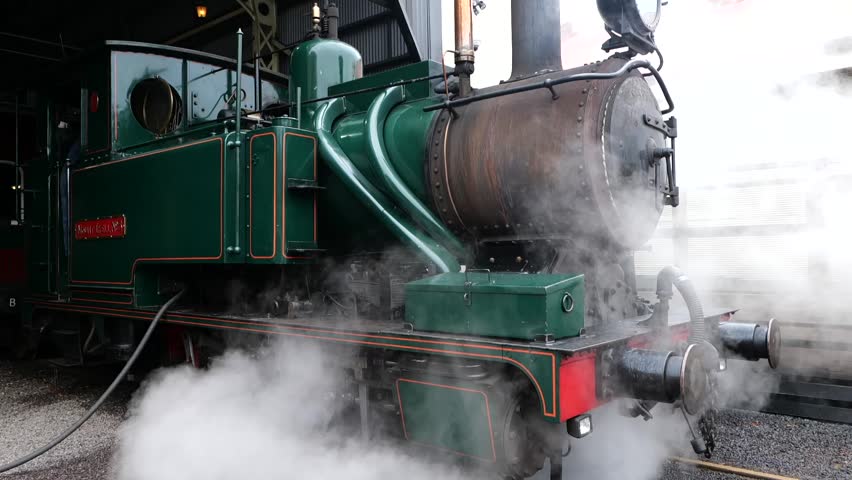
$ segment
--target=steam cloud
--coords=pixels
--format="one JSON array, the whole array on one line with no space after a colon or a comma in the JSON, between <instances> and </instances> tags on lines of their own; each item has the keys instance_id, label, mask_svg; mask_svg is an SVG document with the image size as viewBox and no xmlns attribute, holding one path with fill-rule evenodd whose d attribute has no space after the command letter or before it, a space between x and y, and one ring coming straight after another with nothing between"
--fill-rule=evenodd
<instances>
[{"instance_id":1,"label":"steam cloud","mask_svg":"<svg viewBox=\"0 0 852 480\"><path fill-rule=\"evenodd\" d=\"M330 357L314 347L289 343L269 348L253 355L240 351L231 351L216 360L207 371L184 367L164 369L153 374L136 395L130 410L130 417L119 431L120 443L114 462L114 474L119 480L180 479L192 478L221 479L247 478L314 479L343 478L357 480L395 476L413 480L472 478L448 467L432 464L384 444L363 444L349 436L342 435L335 420L345 401L336 391L342 383L328 364Z\"/></svg>"},{"instance_id":2,"label":"steam cloud","mask_svg":"<svg viewBox=\"0 0 852 480\"><path fill-rule=\"evenodd\" d=\"M852 110L849 88L835 78L812 74L852 64L848 26L852 5L844 0L802 2L766 0L733 1L671 1L665 8L657 39L666 56L664 74L677 104L682 133L678 140L678 176L686 201L708 195L712 201L686 208L690 223L786 225L790 218L820 217L819 226L795 233L781 232L769 246L735 237L710 239L718 244L694 243L693 252L714 246L713 255L691 254L686 270L717 302L746 307L741 320L765 320L771 313L786 319L806 310L841 324L838 313L847 310L852 269L848 188L827 181L840 173L847 174L848 115ZM339 435L332 420L341 400L333 391L339 383L317 349L274 348L255 356L233 351L216 360L208 372L178 367L157 372L138 394L123 429L115 466L118 479L227 478L369 479L399 474L410 480L471 478L461 472L417 459L389 446L365 445ZM595 433L576 442L565 466L570 475L598 478L654 479L665 457L688 445L684 419L661 404L651 422L619 417L613 405L595 411ZM746 364L745 371L733 369L723 379L727 405L764 402L773 382L757 364ZM566 55L578 55L575 45L598 46L605 38L593 8L574 16L576 2L562 2L563 23L570 15L573 36L563 49ZM753 189L736 194L717 188L728 183L763 181L767 171L747 168L764 162L777 165L772 172L794 189ZM488 33L488 17L503 6L494 1L477 21L477 37L483 40L482 55L488 55L490 36L506 37L504 28ZM648 273L671 261L671 239L657 239L655 257L645 264ZM808 258L828 266L824 276L831 280L817 285L809 283ZM755 272L760 291L775 295L755 295L730 279ZM491 85L506 76L499 68L493 79L485 79L485 67L474 76L477 86ZM785 203L821 190L810 203ZM830 335L828 329L814 333L817 338ZM586 24L597 33L583 36ZM748 201L752 212L743 212L744 201ZM508 58L505 49L496 48L502 58ZM757 201L736 195L758 195ZM590 52L584 61L598 59Z\"/></svg>"}]
</instances>

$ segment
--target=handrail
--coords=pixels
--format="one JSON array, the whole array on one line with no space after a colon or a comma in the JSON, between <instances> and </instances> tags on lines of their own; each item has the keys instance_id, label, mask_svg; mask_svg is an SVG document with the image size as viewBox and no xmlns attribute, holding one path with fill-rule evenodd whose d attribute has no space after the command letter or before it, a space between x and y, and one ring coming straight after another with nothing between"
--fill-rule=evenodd
<instances>
[{"instance_id":1,"label":"handrail","mask_svg":"<svg viewBox=\"0 0 852 480\"><path fill-rule=\"evenodd\" d=\"M458 261L449 251L418 230L406 219L395 212L393 203L364 176L352 163L332 134L332 127L335 121L346 112L343 99L334 99L320 106L314 119L319 140L319 148L325 160L335 175L339 177L350 191L400 239L436 265L441 272L457 272L461 269Z\"/></svg>"},{"instance_id":2,"label":"handrail","mask_svg":"<svg viewBox=\"0 0 852 480\"><path fill-rule=\"evenodd\" d=\"M380 93L372 102L367 112L367 146L368 156L372 163L379 171L384 184L397 204L436 241L458 256L466 256L464 245L435 216L415 195L400 177L390 161L385 147L384 132L385 124L390 111L397 105L404 101L404 91L402 87L396 85Z\"/></svg>"}]
</instances>

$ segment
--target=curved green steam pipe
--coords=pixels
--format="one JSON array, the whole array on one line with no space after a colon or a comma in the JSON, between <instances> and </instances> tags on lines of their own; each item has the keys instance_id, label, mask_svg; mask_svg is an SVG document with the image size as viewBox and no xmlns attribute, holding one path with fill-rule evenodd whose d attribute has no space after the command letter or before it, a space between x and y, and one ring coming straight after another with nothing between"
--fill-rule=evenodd
<instances>
[{"instance_id":1,"label":"curved green steam pipe","mask_svg":"<svg viewBox=\"0 0 852 480\"><path fill-rule=\"evenodd\" d=\"M394 210L393 203L365 177L352 163L333 136L332 127L335 120L345 113L345 105L343 100L339 98L330 101L319 107L314 118L319 140L320 151L333 172L342 180L348 189L402 241L420 253L437 266L440 272L457 272L461 269L458 261L448 250L417 229L406 219L398 215Z\"/></svg>"},{"instance_id":2,"label":"curved green steam pipe","mask_svg":"<svg viewBox=\"0 0 852 480\"><path fill-rule=\"evenodd\" d=\"M404 91L402 86L394 86L380 93L372 102L367 112L367 149L369 158L380 173L385 185L393 198L402 209L434 239L454 253L459 256L465 256L466 252L463 245L435 216L415 195L400 177L390 161L385 147L384 136L385 123L390 112L394 107L404 101Z\"/></svg>"}]
</instances>

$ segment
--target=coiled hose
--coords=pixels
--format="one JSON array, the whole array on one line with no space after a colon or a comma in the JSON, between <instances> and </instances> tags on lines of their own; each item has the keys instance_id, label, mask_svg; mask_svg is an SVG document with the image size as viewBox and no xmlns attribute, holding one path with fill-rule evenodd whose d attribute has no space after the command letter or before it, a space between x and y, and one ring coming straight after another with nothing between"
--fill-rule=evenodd
<instances>
[{"instance_id":1,"label":"coiled hose","mask_svg":"<svg viewBox=\"0 0 852 480\"><path fill-rule=\"evenodd\" d=\"M677 288L687 306L690 317L690 324L688 342L692 344L702 341L709 341L708 334L718 330L718 325L709 325L709 332L703 309L693 283L679 268L672 266L667 266L660 271L657 277L657 297L667 310L668 302L673 296L673 286Z\"/></svg>"},{"instance_id":2,"label":"coiled hose","mask_svg":"<svg viewBox=\"0 0 852 480\"><path fill-rule=\"evenodd\" d=\"M47 452L63 441L80 427L97 411L126 375L141 353L151 336L157 324L164 314L183 294L184 289L175 295L162 306L156 314L136 349L128 360L123 368L106 390L81 418L48 443L26 455L0 466L0 473L16 468L29 462Z\"/></svg>"}]
</instances>

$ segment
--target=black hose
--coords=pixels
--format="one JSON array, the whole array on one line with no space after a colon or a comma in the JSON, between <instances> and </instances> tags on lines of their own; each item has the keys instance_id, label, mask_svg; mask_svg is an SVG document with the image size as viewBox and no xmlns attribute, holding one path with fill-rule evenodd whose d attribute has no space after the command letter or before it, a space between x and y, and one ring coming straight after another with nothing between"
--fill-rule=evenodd
<instances>
[{"instance_id":1,"label":"black hose","mask_svg":"<svg viewBox=\"0 0 852 480\"><path fill-rule=\"evenodd\" d=\"M97 411L126 375L135 362L150 338L157 324L168 308L182 296L184 292L183 290L175 295L162 306L156 314L139 344L121 371L102 395L89 409L80 419L48 443L40 448L26 455L4 465L0 465L0 474L25 464L47 452L56 446L77 430L81 426Z\"/></svg>"},{"instance_id":2,"label":"black hose","mask_svg":"<svg viewBox=\"0 0 852 480\"><path fill-rule=\"evenodd\" d=\"M694 286L690 279L679 269L673 266L667 266L660 271L657 277L657 296L661 304L665 303L667 307L668 302L673 296L673 286L677 288L686 303L690 317L690 323L689 336L688 340L690 344L702 341L708 341L708 335L706 322L702 306Z\"/></svg>"}]
</instances>

